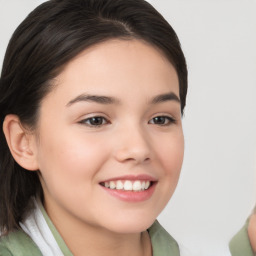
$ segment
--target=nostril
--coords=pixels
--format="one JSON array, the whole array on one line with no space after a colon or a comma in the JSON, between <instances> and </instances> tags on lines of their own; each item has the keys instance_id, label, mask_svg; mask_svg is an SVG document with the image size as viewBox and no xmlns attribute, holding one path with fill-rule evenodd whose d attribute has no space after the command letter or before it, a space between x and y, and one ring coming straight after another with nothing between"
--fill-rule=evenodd
<instances>
[{"instance_id":1,"label":"nostril","mask_svg":"<svg viewBox=\"0 0 256 256\"><path fill-rule=\"evenodd\" d=\"M150 162L150 158L148 157L144 159L145 160L141 162L148 163Z\"/></svg>"}]
</instances>

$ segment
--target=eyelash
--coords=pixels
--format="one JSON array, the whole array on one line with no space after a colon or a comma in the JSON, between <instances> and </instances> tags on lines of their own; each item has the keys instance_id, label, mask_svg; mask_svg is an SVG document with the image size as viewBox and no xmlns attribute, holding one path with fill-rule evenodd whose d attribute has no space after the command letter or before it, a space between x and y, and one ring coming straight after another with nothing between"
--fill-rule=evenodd
<instances>
[{"instance_id":1,"label":"eyelash","mask_svg":"<svg viewBox=\"0 0 256 256\"><path fill-rule=\"evenodd\" d=\"M149 121L149 124L155 124L161 126L169 126L176 123L176 120L173 118L169 116L164 116L164 115L162 116L157 116L153 118ZM161 122L157 124L158 123L153 123L150 121L155 120L157 119L160 119Z\"/></svg>"},{"instance_id":2,"label":"eyelash","mask_svg":"<svg viewBox=\"0 0 256 256\"><path fill-rule=\"evenodd\" d=\"M99 127L109 123L109 122L105 117L99 116L92 116L94 117L87 118L80 121L79 123L82 124L92 127ZM94 121L98 119L99 121L99 119L101 120L100 124L93 124Z\"/></svg>"},{"instance_id":3,"label":"eyelash","mask_svg":"<svg viewBox=\"0 0 256 256\"><path fill-rule=\"evenodd\" d=\"M105 117L99 116L92 116L94 117L87 118L80 121L79 123L82 124L86 125L90 127L94 127L96 128L110 123ZM160 126L169 126L176 123L176 120L173 118L168 116L164 116L164 115L162 116L157 116L151 119L148 123L150 124L154 124ZM96 123L94 122L97 121ZM158 121L159 123L156 122Z\"/></svg>"}]
</instances>

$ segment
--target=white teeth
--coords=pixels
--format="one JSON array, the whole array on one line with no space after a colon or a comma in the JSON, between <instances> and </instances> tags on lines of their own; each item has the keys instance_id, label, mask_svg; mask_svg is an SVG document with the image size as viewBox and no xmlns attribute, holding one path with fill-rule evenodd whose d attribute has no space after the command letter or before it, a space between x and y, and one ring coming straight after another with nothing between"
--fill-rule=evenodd
<instances>
[{"instance_id":1,"label":"white teeth","mask_svg":"<svg viewBox=\"0 0 256 256\"><path fill-rule=\"evenodd\" d=\"M131 191L133 188L132 182L130 181L125 181L124 186L124 190L129 191Z\"/></svg>"},{"instance_id":2,"label":"white teeth","mask_svg":"<svg viewBox=\"0 0 256 256\"><path fill-rule=\"evenodd\" d=\"M124 181L118 180L119 181L114 181L104 182L103 185L107 188L119 190L132 191L140 191L147 190L150 186L150 181L141 181L137 180L133 182L133 181L128 180Z\"/></svg>"},{"instance_id":3,"label":"white teeth","mask_svg":"<svg viewBox=\"0 0 256 256\"><path fill-rule=\"evenodd\" d=\"M123 181L118 180L116 184L116 189L121 190L125 187L124 186L122 182Z\"/></svg>"},{"instance_id":4,"label":"white teeth","mask_svg":"<svg viewBox=\"0 0 256 256\"><path fill-rule=\"evenodd\" d=\"M111 189L115 189L116 187L115 182L114 181L110 181L110 187Z\"/></svg>"},{"instance_id":5,"label":"white teeth","mask_svg":"<svg viewBox=\"0 0 256 256\"><path fill-rule=\"evenodd\" d=\"M140 191L142 188L141 182L139 181L135 181L133 184L133 190L136 191Z\"/></svg>"},{"instance_id":6,"label":"white teeth","mask_svg":"<svg viewBox=\"0 0 256 256\"><path fill-rule=\"evenodd\" d=\"M145 190L145 188L146 182L144 180L141 185L141 189L144 190Z\"/></svg>"}]
</instances>

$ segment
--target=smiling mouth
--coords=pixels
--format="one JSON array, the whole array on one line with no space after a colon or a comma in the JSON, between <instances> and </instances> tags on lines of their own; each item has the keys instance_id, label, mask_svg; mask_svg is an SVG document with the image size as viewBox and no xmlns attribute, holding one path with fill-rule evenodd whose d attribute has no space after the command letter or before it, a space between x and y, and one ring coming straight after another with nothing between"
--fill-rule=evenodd
<instances>
[{"instance_id":1,"label":"smiling mouth","mask_svg":"<svg viewBox=\"0 0 256 256\"><path fill-rule=\"evenodd\" d=\"M152 186L154 182L150 181L140 180L134 180L136 181L130 180L116 180L118 181L113 181L101 182L100 185L104 187L112 190L116 190L129 191L138 192L147 190Z\"/></svg>"}]
</instances>

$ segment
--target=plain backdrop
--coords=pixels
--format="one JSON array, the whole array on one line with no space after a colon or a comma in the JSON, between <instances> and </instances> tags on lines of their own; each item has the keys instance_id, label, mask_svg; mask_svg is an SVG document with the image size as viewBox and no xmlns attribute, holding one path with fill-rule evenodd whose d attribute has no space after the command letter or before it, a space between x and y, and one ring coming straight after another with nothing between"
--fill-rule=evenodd
<instances>
[{"instance_id":1,"label":"plain backdrop","mask_svg":"<svg viewBox=\"0 0 256 256\"><path fill-rule=\"evenodd\" d=\"M256 34L256 0L151 0L150 2L158 9L174 28L179 37L188 62L189 76L189 86L187 104L183 121L185 138L185 154L184 163L179 184L175 193L169 204L159 218L161 223L176 239L183 248L182 254L189 256L213 256L230 255L228 251L228 243L232 236L241 228L256 202ZM1 68L4 53L9 39L15 28L33 8L43 1L35 0L0 0L0 66Z\"/></svg>"}]
</instances>

